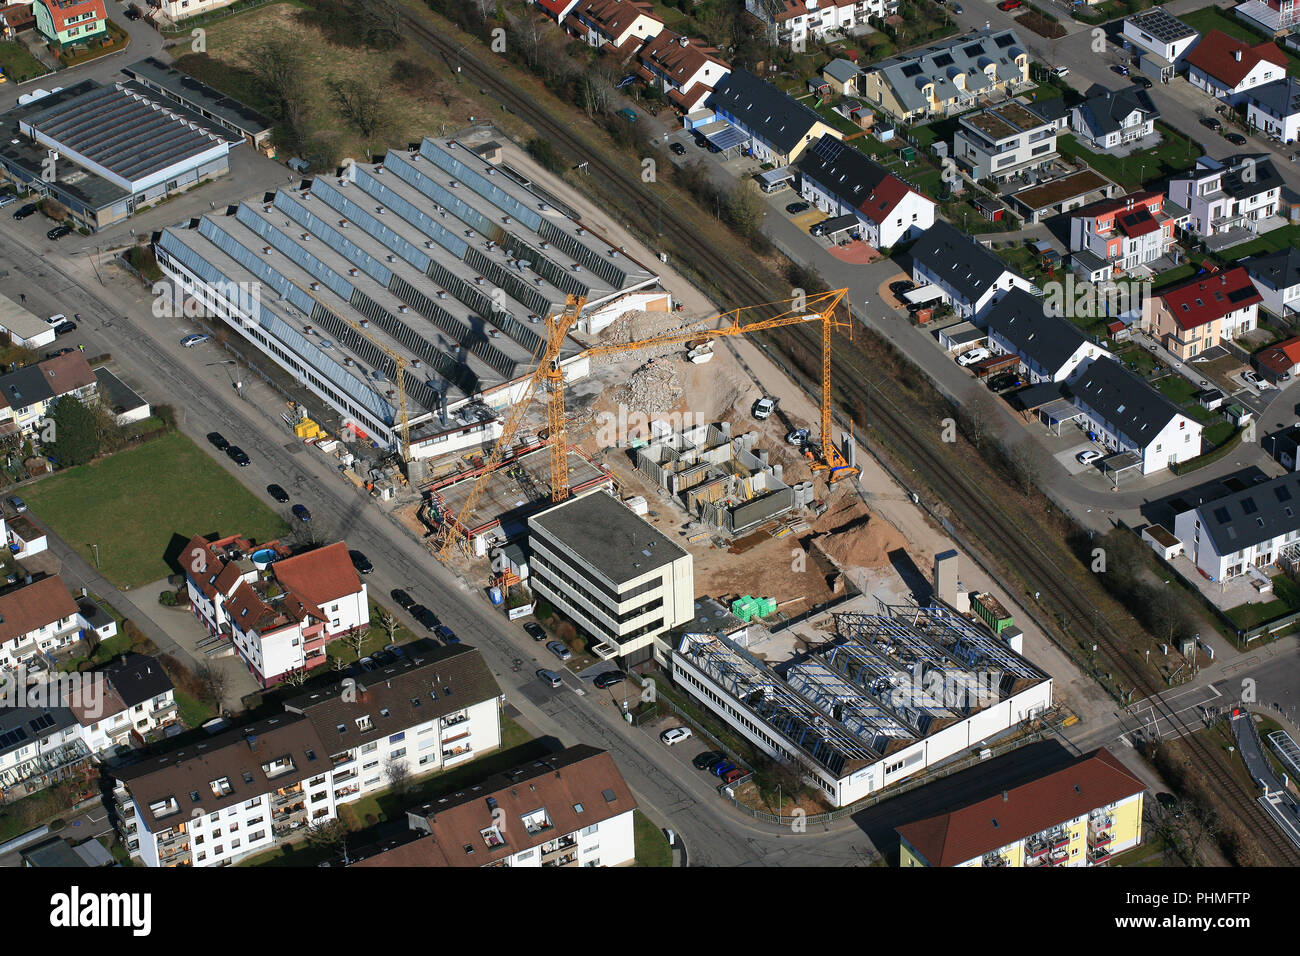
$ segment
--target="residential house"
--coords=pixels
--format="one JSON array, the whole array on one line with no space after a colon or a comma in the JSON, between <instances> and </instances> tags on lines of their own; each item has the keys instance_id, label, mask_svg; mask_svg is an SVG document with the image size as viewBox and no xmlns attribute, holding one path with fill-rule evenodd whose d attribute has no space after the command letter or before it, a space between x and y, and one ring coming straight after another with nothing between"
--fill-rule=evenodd
<instances>
[{"instance_id":1,"label":"residential house","mask_svg":"<svg viewBox=\"0 0 1300 956\"><path fill-rule=\"evenodd\" d=\"M748 138L745 150L755 158L779 166L787 165L796 161L806 148L826 135L842 140L844 134L829 125L814 111L746 70L736 68L726 76L705 102L714 111L717 119L726 122Z\"/></svg>"},{"instance_id":2,"label":"residential house","mask_svg":"<svg viewBox=\"0 0 1300 956\"><path fill-rule=\"evenodd\" d=\"M1245 267L1238 266L1226 271L1214 273L1165 290L1145 300L1143 324L1164 347L1177 357L1186 361L1226 341L1231 341L1256 328L1258 317L1258 306L1262 299Z\"/></svg>"},{"instance_id":3,"label":"residential house","mask_svg":"<svg viewBox=\"0 0 1300 956\"><path fill-rule=\"evenodd\" d=\"M35 28L35 16L30 0L24 2L18 1L0 6L0 36L8 40L14 40L21 31Z\"/></svg>"},{"instance_id":4,"label":"residential house","mask_svg":"<svg viewBox=\"0 0 1300 956\"><path fill-rule=\"evenodd\" d=\"M962 116L954 133L952 158L972 180L1006 182L1029 171L1043 169L1059 157L1056 147L1056 123L1050 118L1039 114L1033 107L1011 102Z\"/></svg>"},{"instance_id":5,"label":"residential house","mask_svg":"<svg viewBox=\"0 0 1300 956\"><path fill-rule=\"evenodd\" d=\"M1247 0L1234 6L1232 11L1233 15L1269 35L1290 35L1300 23L1300 7L1295 0Z\"/></svg>"},{"instance_id":6,"label":"residential house","mask_svg":"<svg viewBox=\"0 0 1300 956\"><path fill-rule=\"evenodd\" d=\"M1300 473L1291 473L1208 500L1204 500L1176 515L1173 530L1195 567L1213 581L1222 581L1247 573L1253 568L1266 568L1276 562L1285 549L1293 549L1300 541Z\"/></svg>"},{"instance_id":7,"label":"residential house","mask_svg":"<svg viewBox=\"0 0 1300 956\"><path fill-rule=\"evenodd\" d=\"M1242 262L1261 297L1261 305L1271 314L1280 318L1289 318L1291 314L1300 311L1300 251L1292 245L1279 250L1250 257Z\"/></svg>"},{"instance_id":8,"label":"residential house","mask_svg":"<svg viewBox=\"0 0 1300 956\"><path fill-rule=\"evenodd\" d=\"M370 625L367 587L358 576L343 541L295 555L277 541L254 548L248 540L236 535L210 542L196 535L186 546L182 556L192 610L211 634L227 638L263 687L278 682L291 672L308 671L326 663L326 643Z\"/></svg>"},{"instance_id":9,"label":"residential house","mask_svg":"<svg viewBox=\"0 0 1300 956\"><path fill-rule=\"evenodd\" d=\"M1287 76L1249 91L1246 96L1247 121L1250 126L1289 144L1300 138L1300 81L1293 77Z\"/></svg>"},{"instance_id":10,"label":"residential house","mask_svg":"<svg viewBox=\"0 0 1300 956\"><path fill-rule=\"evenodd\" d=\"M612 51L621 58L630 57L645 41L654 37L664 28L664 22L654 14L652 4L643 0L580 0L562 20L565 28L591 46L606 52Z\"/></svg>"},{"instance_id":11,"label":"residential house","mask_svg":"<svg viewBox=\"0 0 1300 956\"><path fill-rule=\"evenodd\" d=\"M81 728L73 711L56 701L43 701L38 698L0 707L0 797L7 801L29 795L65 778L85 773L91 766L92 754L82 737Z\"/></svg>"},{"instance_id":12,"label":"residential house","mask_svg":"<svg viewBox=\"0 0 1300 956\"><path fill-rule=\"evenodd\" d=\"M238 0L150 0L149 6L153 7L161 18L175 22L182 21L202 14L206 14L231 5Z\"/></svg>"},{"instance_id":13,"label":"residential house","mask_svg":"<svg viewBox=\"0 0 1300 956\"><path fill-rule=\"evenodd\" d=\"M860 151L831 136L823 136L812 148L805 151L796 165L799 172L799 189L802 197L833 217L853 214L859 219L864 240L875 248L891 248L902 242L915 238L934 224L936 204L913 187L886 170Z\"/></svg>"},{"instance_id":14,"label":"residential house","mask_svg":"<svg viewBox=\"0 0 1300 956\"><path fill-rule=\"evenodd\" d=\"M1188 68L1188 79L1191 85L1234 106L1243 101L1248 93L1255 88L1284 77L1287 70L1287 59L1275 42L1266 41L1253 45L1213 29L1184 57Z\"/></svg>"},{"instance_id":15,"label":"residential house","mask_svg":"<svg viewBox=\"0 0 1300 956\"><path fill-rule=\"evenodd\" d=\"M11 669L39 655L48 655L70 646L80 640L89 632L94 632L100 640L110 638L117 633L116 624L111 617L106 620L90 621L59 575L50 575L6 587L0 594L0 668Z\"/></svg>"},{"instance_id":16,"label":"residential house","mask_svg":"<svg viewBox=\"0 0 1300 956\"><path fill-rule=\"evenodd\" d=\"M48 537L46 531L40 527L25 514L20 514L6 501L0 508L0 546L6 547L12 557L20 560L48 550Z\"/></svg>"},{"instance_id":17,"label":"residential house","mask_svg":"<svg viewBox=\"0 0 1300 956\"><path fill-rule=\"evenodd\" d=\"M858 94L857 83L861 71L857 64L847 59L841 58L835 58L822 68L821 73L822 79L831 91L840 95L854 96Z\"/></svg>"},{"instance_id":18,"label":"residential house","mask_svg":"<svg viewBox=\"0 0 1300 956\"><path fill-rule=\"evenodd\" d=\"M899 0L745 0L745 9L767 27L769 38L780 45L787 45L796 50L805 49L810 39L819 43L826 40L828 34L836 32L848 33L866 25L870 17L884 18L898 12Z\"/></svg>"},{"instance_id":19,"label":"residential house","mask_svg":"<svg viewBox=\"0 0 1300 956\"><path fill-rule=\"evenodd\" d=\"M1266 154L1252 155L1238 154L1218 161L1209 156L1200 157L1191 173L1170 177L1168 196L1175 204L1188 211L1187 231L1200 238L1206 238L1235 228L1253 232L1267 231L1284 223L1277 219L1283 182L1272 161Z\"/></svg>"},{"instance_id":20,"label":"residential house","mask_svg":"<svg viewBox=\"0 0 1300 956\"><path fill-rule=\"evenodd\" d=\"M1106 864L1112 857L1141 843L1145 784L1103 747L1084 756L1066 767L944 814L912 822L896 828L900 839L900 867L1088 867Z\"/></svg>"},{"instance_id":21,"label":"residential house","mask_svg":"<svg viewBox=\"0 0 1300 956\"><path fill-rule=\"evenodd\" d=\"M1083 145L1095 151L1109 150L1153 134L1155 122L1159 114L1149 94L1143 89L1135 85L1118 91L1100 89L1071 109L1070 126Z\"/></svg>"},{"instance_id":22,"label":"residential house","mask_svg":"<svg viewBox=\"0 0 1300 956\"><path fill-rule=\"evenodd\" d=\"M918 285L934 287L925 294L949 304L958 317L968 319L979 319L998 298L1014 287L1034 292L1033 284L1007 267L1003 260L971 238L943 220L937 219L912 247L913 279Z\"/></svg>"},{"instance_id":23,"label":"residential house","mask_svg":"<svg viewBox=\"0 0 1300 956\"><path fill-rule=\"evenodd\" d=\"M1096 440L1111 452L1131 452L1142 475L1148 475L1167 468L1170 464L1191 459L1201 454L1201 424L1185 415L1179 406L1116 362L1097 361L1086 364L1081 374L1064 386L1064 393L1080 411L1076 417L1082 427L1096 435Z\"/></svg>"},{"instance_id":24,"label":"residential house","mask_svg":"<svg viewBox=\"0 0 1300 956\"><path fill-rule=\"evenodd\" d=\"M986 101L990 102L1015 95L1029 85L1029 54L1013 30L983 30L907 52L881 61L865 70L859 80L860 95L897 118L909 122L966 111Z\"/></svg>"},{"instance_id":25,"label":"residential house","mask_svg":"<svg viewBox=\"0 0 1300 956\"><path fill-rule=\"evenodd\" d=\"M1293 337L1261 350L1253 358L1257 369L1272 382L1285 381L1300 374L1300 338Z\"/></svg>"},{"instance_id":26,"label":"residential house","mask_svg":"<svg viewBox=\"0 0 1300 956\"><path fill-rule=\"evenodd\" d=\"M61 48L83 44L107 38L107 15L104 0L34 0L32 7L36 22L36 29L47 42Z\"/></svg>"},{"instance_id":27,"label":"residential house","mask_svg":"<svg viewBox=\"0 0 1300 956\"><path fill-rule=\"evenodd\" d=\"M1185 55L1200 38L1199 32L1173 16L1159 6L1127 17L1122 24L1121 37L1131 47L1137 48L1144 58L1151 56L1159 59L1169 66L1171 75Z\"/></svg>"},{"instance_id":28,"label":"residential house","mask_svg":"<svg viewBox=\"0 0 1300 956\"><path fill-rule=\"evenodd\" d=\"M288 700L284 713L116 770L115 798L128 851L146 866L222 866L262 850L308 826L337 818L340 806L387 787L403 771L416 776L497 748L500 743L498 704L501 690L477 651L467 647L434 648L427 653L412 648L394 664Z\"/></svg>"},{"instance_id":29,"label":"residential house","mask_svg":"<svg viewBox=\"0 0 1300 956\"><path fill-rule=\"evenodd\" d=\"M131 653L119 656L99 671L121 700L127 713L131 729L140 737L171 725L179 719L179 710L174 695L174 686L157 657L145 654Z\"/></svg>"},{"instance_id":30,"label":"residential house","mask_svg":"<svg viewBox=\"0 0 1300 956\"><path fill-rule=\"evenodd\" d=\"M547 757L492 776L462 790L408 811L409 837L393 846L380 847L371 853L361 849L355 867L600 867L631 865L635 857L633 812L638 803L609 753L581 743Z\"/></svg>"},{"instance_id":31,"label":"residential house","mask_svg":"<svg viewBox=\"0 0 1300 956\"><path fill-rule=\"evenodd\" d=\"M29 365L0 376L0 433L19 433L25 437L43 441L47 435L48 414L59 399L69 395L89 404L97 399L97 379L81 352L74 351Z\"/></svg>"},{"instance_id":32,"label":"residential house","mask_svg":"<svg viewBox=\"0 0 1300 956\"><path fill-rule=\"evenodd\" d=\"M672 104L684 113L689 113L701 106L706 98L730 71L729 65L717 56L717 49L665 28L645 43L638 55L639 63L637 74L642 80L665 93Z\"/></svg>"},{"instance_id":33,"label":"residential house","mask_svg":"<svg viewBox=\"0 0 1300 956\"><path fill-rule=\"evenodd\" d=\"M1085 337L1076 324L1062 317L1045 313L1043 299L1018 288L1012 288L988 310L981 321L987 327L989 348L996 355L1017 355L1031 383L1062 382L1074 376L1084 364L1102 358L1113 358L1105 348Z\"/></svg>"},{"instance_id":34,"label":"residential house","mask_svg":"<svg viewBox=\"0 0 1300 956\"><path fill-rule=\"evenodd\" d=\"M1175 244L1175 230L1186 218L1186 212L1171 205L1160 190L1145 190L1112 199L1103 200L1071 213L1070 244L1075 270L1091 281L1109 281L1116 275L1131 273L1140 266L1146 266L1169 253Z\"/></svg>"},{"instance_id":35,"label":"residential house","mask_svg":"<svg viewBox=\"0 0 1300 956\"><path fill-rule=\"evenodd\" d=\"M548 17L558 23L562 23L580 0L534 0L535 4Z\"/></svg>"}]
</instances>

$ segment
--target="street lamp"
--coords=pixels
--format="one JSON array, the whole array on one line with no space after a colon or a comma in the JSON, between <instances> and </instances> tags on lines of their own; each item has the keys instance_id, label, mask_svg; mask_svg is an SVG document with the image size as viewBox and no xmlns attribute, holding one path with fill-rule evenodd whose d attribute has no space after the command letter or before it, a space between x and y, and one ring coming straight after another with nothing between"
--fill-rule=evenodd
<instances>
[{"instance_id":1,"label":"street lamp","mask_svg":"<svg viewBox=\"0 0 1300 956\"><path fill-rule=\"evenodd\" d=\"M100 564L97 544L91 544L97 570L101 569L100 568Z\"/></svg>"}]
</instances>

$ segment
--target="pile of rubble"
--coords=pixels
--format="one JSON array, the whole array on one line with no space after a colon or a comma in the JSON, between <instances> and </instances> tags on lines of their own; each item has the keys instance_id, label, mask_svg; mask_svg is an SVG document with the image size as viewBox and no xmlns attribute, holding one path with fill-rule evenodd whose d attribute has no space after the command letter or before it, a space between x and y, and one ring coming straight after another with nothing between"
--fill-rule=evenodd
<instances>
[{"instance_id":1,"label":"pile of rubble","mask_svg":"<svg viewBox=\"0 0 1300 956\"><path fill-rule=\"evenodd\" d=\"M682 322L681 316L671 313L630 310L623 313L597 336L600 345L605 346L643 340L680 331L692 331L704 326L703 320ZM633 354L640 360L682 353L685 349L682 344L639 349ZM615 354L593 359L593 366L621 362L626 356Z\"/></svg>"},{"instance_id":2,"label":"pile of rubble","mask_svg":"<svg viewBox=\"0 0 1300 956\"><path fill-rule=\"evenodd\" d=\"M652 359L641 366L630 376L626 384L618 389L615 398L618 403L646 414L653 414L671 411L676 408L682 397L683 391L676 369L672 363Z\"/></svg>"}]
</instances>

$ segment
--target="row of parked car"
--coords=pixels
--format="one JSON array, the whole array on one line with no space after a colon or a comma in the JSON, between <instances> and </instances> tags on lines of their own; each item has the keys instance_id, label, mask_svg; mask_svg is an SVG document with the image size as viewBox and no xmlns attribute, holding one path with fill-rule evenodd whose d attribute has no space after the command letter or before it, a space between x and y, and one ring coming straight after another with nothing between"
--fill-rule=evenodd
<instances>
[{"instance_id":1,"label":"row of parked car","mask_svg":"<svg viewBox=\"0 0 1300 956\"><path fill-rule=\"evenodd\" d=\"M401 608L409 613L415 620L448 645L459 644L460 640L449 626L441 623L437 615L425 606L416 602L405 590L399 588L390 592L391 597Z\"/></svg>"},{"instance_id":2,"label":"row of parked car","mask_svg":"<svg viewBox=\"0 0 1300 956\"><path fill-rule=\"evenodd\" d=\"M727 760L725 754L719 751L707 751L696 756L692 762L697 769L704 770L718 777L725 783L733 783L746 775L746 771Z\"/></svg>"}]
</instances>

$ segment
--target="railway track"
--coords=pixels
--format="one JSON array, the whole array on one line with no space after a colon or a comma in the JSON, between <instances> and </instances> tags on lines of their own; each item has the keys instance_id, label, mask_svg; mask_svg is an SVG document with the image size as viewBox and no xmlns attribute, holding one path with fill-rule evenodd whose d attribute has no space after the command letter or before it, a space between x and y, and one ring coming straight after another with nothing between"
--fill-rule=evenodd
<instances>
[{"instance_id":1,"label":"railway track","mask_svg":"<svg viewBox=\"0 0 1300 956\"><path fill-rule=\"evenodd\" d=\"M943 501L976 540L1017 541L1023 546L1012 567L1027 587L1045 597L1044 606L1054 606L1080 634L1093 629L1114 670L1145 697L1164 690L1129 659L1125 649L1136 646L1137 624L1121 630L1069 583L1069 578L1037 540L1036 529L1022 527L977 481L939 455L921 435L937 433L940 423L919 424L889 397L890 388L859 353L844 348L833 355L834 376L839 392L850 399L870 400L873 426L887 434L891 443L902 452L924 482ZM587 172L624 214L644 222L660 221L666 242L698 271L711 275L723 298L745 303L769 302L789 293L713 247L671 206L664 210L639 178L639 164L623 167L591 149L570 127L554 118L472 50L439 33L401 7L396 8L415 40L445 57L456 56L463 73L570 156L585 159ZM1219 762L1206 743L1189 734L1183 738L1203 773L1220 792L1233 797L1241 818L1278 864L1300 865L1300 855L1255 801L1255 795ZM820 352L820 334L802 327L791 327L795 335L803 338L812 355ZM1172 726L1192 730L1163 700L1159 709Z\"/></svg>"}]
</instances>

